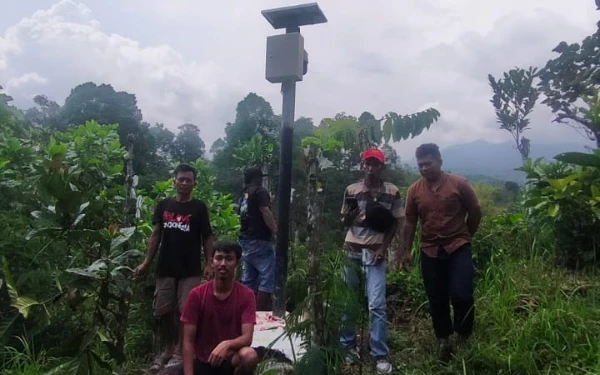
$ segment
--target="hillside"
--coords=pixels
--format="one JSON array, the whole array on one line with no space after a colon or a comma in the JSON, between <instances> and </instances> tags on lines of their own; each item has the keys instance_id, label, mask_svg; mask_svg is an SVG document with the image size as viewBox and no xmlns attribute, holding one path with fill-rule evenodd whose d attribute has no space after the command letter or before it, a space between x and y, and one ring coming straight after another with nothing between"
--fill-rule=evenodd
<instances>
[{"instance_id":1,"label":"hillside","mask_svg":"<svg viewBox=\"0 0 600 375\"><path fill-rule=\"evenodd\" d=\"M508 142L496 144L480 140L469 143L448 147L441 150L445 169L456 173L474 177L486 176L495 179L519 182L523 182L524 178L522 172L513 170L521 165L520 155L513 144ZM548 160L553 160L554 156L560 153L570 151L586 151L586 147L590 142L584 142L577 143L553 143L541 144L532 142L531 149L531 157L535 159L542 157ZM410 164L415 165L414 159Z\"/></svg>"}]
</instances>

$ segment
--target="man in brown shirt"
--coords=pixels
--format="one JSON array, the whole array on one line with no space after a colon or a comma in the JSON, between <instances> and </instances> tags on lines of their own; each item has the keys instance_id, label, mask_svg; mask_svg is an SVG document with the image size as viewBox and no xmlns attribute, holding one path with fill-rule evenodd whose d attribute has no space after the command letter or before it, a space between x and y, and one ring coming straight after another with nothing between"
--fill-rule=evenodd
<instances>
[{"instance_id":1,"label":"man in brown shirt","mask_svg":"<svg viewBox=\"0 0 600 375\"><path fill-rule=\"evenodd\" d=\"M474 270L470 242L478 228L482 214L476 194L466 178L441 171L442 159L438 146L430 143L419 146L415 152L421 178L409 187L406 200L406 217L405 232L406 248L409 252L412 247L418 219L421 223L421 270L428 299L435 333L439 341L440 360L447 362L450 358L452 351L450 336L456 331L460 341L464 341L471 335L474 321L474 291L473 280ZM454 322L452 322L450 310L450 301L454 311Z\"/></svg>"}]
</instances>

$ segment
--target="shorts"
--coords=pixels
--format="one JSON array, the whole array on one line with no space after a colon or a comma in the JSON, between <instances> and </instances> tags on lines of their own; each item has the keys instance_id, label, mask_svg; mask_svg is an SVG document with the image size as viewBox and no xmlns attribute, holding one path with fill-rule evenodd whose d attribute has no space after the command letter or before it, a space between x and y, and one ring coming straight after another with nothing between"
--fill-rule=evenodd
<instances>
[{"instance_id":1,"label":"shorts","mask_svg":"<svg viewBox=\"0 0 600 375\"><path fill-rule=\"evenodd\" d=\"M275 281L274 275L275 265L275 253L273 245L271 241L256 239L240 239L239 243L242 249L243 272L242 273L242 283L253 290L268 293L273 293Z\"/></svg>"},{"instance_id":2,"label":"shorts","mask_svg":"<svg viewBox=\"0 0 600 375\"><path fill-rule=\"evenodd\" d=\"M230 361L225 361L218 367L213 367L208 363L200 361L196 359L194 361L194 375L233 375L235 368ZM161 371L159 375L184 375L183 366L182 364L167 368Z\"/></svg>"},{"instance_id":3,"label":"shorts","mask_svg":"<svg viewBox=\"0 0 600 375\"><path fill-rule=\"evenodd\" d=\"M175 312L182 313L189 293L193 288L199 285L203 282L203 278L200 276L195 276L178 279L171 277L161 277L157 278L153 304L153 316L161 316Z\"/></svg>"}]
</instances>

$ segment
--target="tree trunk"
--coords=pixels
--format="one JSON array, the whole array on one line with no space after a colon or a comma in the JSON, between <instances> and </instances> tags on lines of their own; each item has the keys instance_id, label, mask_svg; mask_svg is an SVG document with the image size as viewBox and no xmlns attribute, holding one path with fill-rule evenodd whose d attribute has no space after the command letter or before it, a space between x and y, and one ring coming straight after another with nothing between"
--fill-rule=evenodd
<instances>
[{"instance_id":1,"label":"tree trunk","mask_svg":"<svg viewBox=\"0 0 600 375\"><path fill-rule=\"evenodd\" d=\"M311 346L319 346L322 342L322 334L324 331L320 326L323 321L323 308L320 265L321 251L318 234L319 216L317 185L317 180L318 162L314 150L308 147L305 151L305 159L308 181L307 230L307 241L309 256L309 288L308 292L309 298L309 318L311 322Z\"/></svg>"}]
</instances>

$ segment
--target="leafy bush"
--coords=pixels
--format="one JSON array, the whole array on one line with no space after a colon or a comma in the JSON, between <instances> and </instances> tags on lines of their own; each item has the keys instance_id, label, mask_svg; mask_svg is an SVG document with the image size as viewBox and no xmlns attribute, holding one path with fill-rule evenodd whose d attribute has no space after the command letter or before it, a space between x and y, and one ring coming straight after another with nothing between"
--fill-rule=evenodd
<instances>
[{"instance_id":1,"label":"leafy bush","mask_svg":"<svg viewBox=\"0 0 600 375\"><path fill-rule=\"evenodd\" d=\"M524 206L529 209L529 219L539 225L550 225L554 231L559 256L566 266L573 268L577 268L597 262L600 258L600 152L596 150L596 154L571 153L556 157L562 160L555 163L545 163L541 160L529 161L521 168L526 173L529 187L525 195Z\"/></svg>"}]
</instances>

